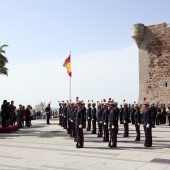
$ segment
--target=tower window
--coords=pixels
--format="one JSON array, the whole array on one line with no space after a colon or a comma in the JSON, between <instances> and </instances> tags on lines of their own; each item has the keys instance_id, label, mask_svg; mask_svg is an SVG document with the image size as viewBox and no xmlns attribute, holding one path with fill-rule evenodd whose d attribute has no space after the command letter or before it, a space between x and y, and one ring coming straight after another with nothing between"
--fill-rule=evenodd
<instances>
[{"instance_id":1,"label":"tower window","mask_svg":"<svg viewBox=\"0 0 170 170\"><path fill-rule=\"evenodd\" d=\"M167 81L165 84L165 87L167 87L168 83L167 85Z\"/></svg>"}]
</instances>

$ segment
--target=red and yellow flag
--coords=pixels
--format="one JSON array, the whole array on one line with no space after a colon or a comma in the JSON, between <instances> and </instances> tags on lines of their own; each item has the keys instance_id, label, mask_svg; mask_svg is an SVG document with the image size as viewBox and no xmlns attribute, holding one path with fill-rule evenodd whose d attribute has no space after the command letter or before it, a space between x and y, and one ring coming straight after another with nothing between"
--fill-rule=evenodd
<instances>
[{"instance_id":1,"label":"red and yellow flag","mask_svg":"<svg viewBox=\"0 0 170 170\"><path fill-rule=\"evenodd\" d=\"M66 58L66 59L63 65L63 66L67 68L67 72L71 78L72 74L71 67L71 58L70 54L68 58Z\"/></svg>"}]
</instances>

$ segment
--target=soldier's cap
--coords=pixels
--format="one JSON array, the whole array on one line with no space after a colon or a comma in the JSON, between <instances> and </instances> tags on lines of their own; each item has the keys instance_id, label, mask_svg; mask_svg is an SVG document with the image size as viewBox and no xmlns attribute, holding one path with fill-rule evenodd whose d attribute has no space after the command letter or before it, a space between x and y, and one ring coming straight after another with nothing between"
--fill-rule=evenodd
<instances>
[{"instance_id":1,"label":"soldier's cap","mask_svg":"<svg viewBox=\"0 0 170 170\"><path fill-rule=\"evenodd\" d=\"M83 104L83 102L81 101L77 101L76 104Z\"/></svg>"},{"instance_id":2,"label":"soldier's cap","mask_svg":"<svg viewBox=\"0 0 170 170\"><path fill-rule=\"evenodd\" d=\"M96 106L96 103L92 103L92 105Z\"/></svg>"},{"instance_id":3,"label":"soldier's cap","mask_svg":"<svg viewBox=\"0 0 170 170\"><path fill-rule=\"evenodd\" d=\"M61 103L62 105L66 105L66 102L62 101Z\"/></svg>"},{"instance_id":4,"label":"soldier's cap","mask_svg":"<svg viewBox=\"0 0 170 170\"><path fill-rule=\"evenodd\" d=\"M143 105L148 105L149 106L150 105L149 102L144 102Z\"/></svg>"},{"instance_id":5,"label":"soldier's cap","mask_svg":"<svg viewBox=\"0 0 170 170\"><path fill-rule=\"evenodd\" d=\"M97 105L98 107L103 105L101 104L103 103L98 103Z\"/></svg>"},{"instance_id":6,"label":"soldier's cap","mask_svg":"<svg viewBox=\"0 0 170 170\"><path fill-rule=\"evenodd\" d=\"M128 106L128 103L124 103L124 106Z\"/></svg>"},{"instance_id":7,"label":"soldier's cap","mask_svg":"<svg viewBox=\"0 0 170 170\"><path fill-rule=\"evenodd\" d=\"M104 106L108 106L108 103L106 102L103 103Z\"/></svg>"},{"instance_id":8,"label":"soldier's cap","mask_svg":"<svg viewBox=\"0 0 170 170\"><path fill-rule=\"evenodd\" d=\"M139 108L140 106L138 104L134 104L136 105L134 106Z\"/></svg>"}]
</instances>

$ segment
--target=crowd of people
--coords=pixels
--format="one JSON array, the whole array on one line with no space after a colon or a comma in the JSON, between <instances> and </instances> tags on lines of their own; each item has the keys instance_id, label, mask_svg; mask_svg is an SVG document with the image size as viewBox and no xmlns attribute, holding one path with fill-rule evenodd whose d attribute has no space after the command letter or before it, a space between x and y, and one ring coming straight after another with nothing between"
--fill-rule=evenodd
<instances>
[{"instance_id":1,"label":"crowd of people","mask_svg":"<svg viewBox=\"0 0 170 170\"><path fill-rule=\"evenodd\" d=\"M14 105L14 101L9 102L6 100L4 100L2 105L1 106L1 110L0 115L2 122L2 127L15 126L17 123L18 128L21 128L25 126L30 127L31 125L31 118L34 114L34 110L33 112L31 105L27 105L27 107L24 106L20 104L18 108L18 110Z\"/></svg>"},{"instance_id":2,"label":"crowd of people","mask_svg":"<svg viewBox=\"0 0 170 170\"><path fill-rule=\"evenodd\" d=\"M125 103L118 108L118 103L113 101L114 100L109 99L107 103L105 99L104 101L95 103L88 101L87 109L84 102L77 100L75 103L71 102L59 102L59 125L65 129L66 129L71 138L73 136L77 148L82 148L84 145L84 141L83 128L86 128L86 131L91 131L92 134L97 134L97 137L102 137L104 141L108 141L108 147L117 147L117 136L119 128L119 123L124 125L124 133L123 137L129 137L129 123L134 124L136 131L136 137L135 141L140 141L140 125L142 124L144 129L145 135L145 140L144 147L152 147L152 128L156 128L156 125L168 123L166 118L168 118L168 122L170 127L170 105L165 106L165 104L157 104L153 103L151 104L145 101L144 103L139 105L135 103L131 105ZM95 128L97 124L98 128Z\"/></svg>"}]
</instances>

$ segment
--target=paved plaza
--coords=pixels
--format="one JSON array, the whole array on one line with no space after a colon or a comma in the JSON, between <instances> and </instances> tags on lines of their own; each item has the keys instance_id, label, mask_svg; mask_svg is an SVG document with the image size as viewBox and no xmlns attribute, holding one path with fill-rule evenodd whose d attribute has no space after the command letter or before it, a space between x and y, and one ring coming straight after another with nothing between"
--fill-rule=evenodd
<instances>
[{"instance_id":1,"label":"paved plaza","mask_svg":"<svg viewBox=\"0 0 170 170\"><path fill-rule=\"evenodd\" d=\"M153 129L153 147L149 148L144 148L144 137L143 128L141 124L141 142L136 142L134 141L136 133L134 125L130 125L130 137L126 138L123 138L123 125L119 125L119 130L117 148L110 149L107 142L103 142L101 138L96 138L98 136L84 130L84 135L85 139L84 148L78 149L75 147L76 143L69 136L64 129L59 126L57 120L51 120L51 125L46 125L45 120L35 120L31 123L34 125L30 128L24 128L19 130L19 131L8 134L0 134L0 170L21 170L56 170L72 170L76 169L91 170L97 169L98 170L114 169L119 170L130 170L134 169L141 170L170 170L170 127L166 125L160 125Z\"/></svg>"}]
</instances>

